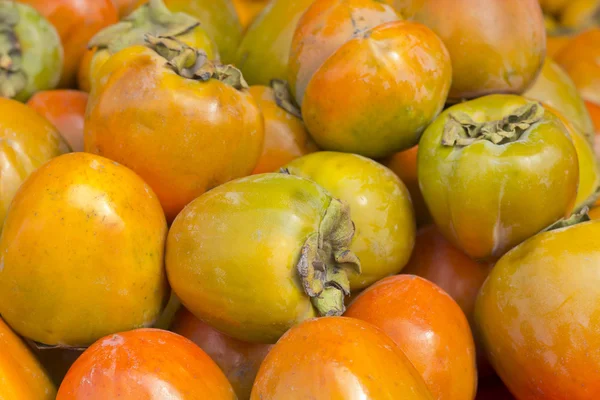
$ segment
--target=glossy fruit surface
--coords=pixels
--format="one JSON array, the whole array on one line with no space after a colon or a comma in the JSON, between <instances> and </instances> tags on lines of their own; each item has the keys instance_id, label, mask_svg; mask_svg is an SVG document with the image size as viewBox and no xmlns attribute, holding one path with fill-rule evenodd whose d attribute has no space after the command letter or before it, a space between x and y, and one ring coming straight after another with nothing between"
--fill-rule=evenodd
<instances>
[{"instance_id":1,"label":"glossy fruit surface","mask_svg":"<svg viewBox=\"0 0 600 400\"><path fill-rule=\"evenodd\" d=\"M416 145L423 131L442 110L451 83L451 68L449 55L440 39L428 28L418 23L399 21L384 24L361 34L343 45L321 65L308 84L302 104L303 118L308 130L321 149L356 153L372 158L385 157Z\"/></svg>"},{"instance_id":2,"label":"glossy fruit surface","mask_svg":"<svg viewBox=\"0 0 600 400\"><path fill-rule=\"evenodd\" d=\"M232 338L216 330L207 324L200 321L183 307L177 314L171 330L191 340L209 355L224 373L231 384L240 400L249 399L251 390L260 365L270 350L271 345L247 343Z\"/></svg>"},{"instance_id":3,"label":"glossy fruit surface","mask_svg":"<svg viewBox=\"0 0 600 400\"><path fill-rule=\"evenodd\" d=\"M440 36L450 53L452 60L452 86L449 97L454 101L478 97L483 95L497 93L509 93L520 94L533 83L542 67L546 46L546 37L543 16L537 0L426 0L415 16L415 20L424 23Z\"/></svg>"},{"instance_id":4,"label":"glossy fruit surface","mask_svg":"<svg viewBox=\"0 0 600 400\"><path fill-rule=\"evenodd\" d=\"M258 85L249 87L249 91L261 110L264 119L265 129L265 136L262 153L252 174L275 172L289 162L304 155L317 151L318 148L306 130L301 118L287 111L278 104L278 98L289 97L286 85L279 81L270 87Z\"/></svg>"},{"instance_id":5,"label":"glossy fruit surface","mask_svg":"<svg viewBox=\"0 0 600 400\"><path fill-rule=\"evenodd\" d=\"M54 25L59 34L64 52L64 61L60 83L60 87L68 88L74 86L76 82L76 77L80 62L86 49L88 41L100 30L118 21L118 12L112 0L17 0L35 8Z\"/></svg>"},{"instance_id":6,"label":"glossy fruit surface","mask_svg":"<svg viewBox=\"0 0 600 400\"><path fill-rule=\"evenodd\" d=\"M158 196L169 221L173 220L183 207L205 191L232 179L250 174L256 165L262 150L264 130L263 118L255 101L245 88L243 78L238 73L237 80L231 81L217 71L237 71L221 65L206 79L201 75L193 75L197 67L217 68L209 61L196 63L191 71L183 67L175 70L166 65L167 61L175 59L176 55L188 51L198 60L202 59L201 53L180 43L176 44L178 51L169 50L160 43L174 43L166 39L160 39L150 46L160 49L161 55L150 48L142 46L129 47L113 55L102 67L99 73L98 88L91 93L85 128L85 149L121 163L135 171L151 186Z\"/></svg>"},{"instance_id":7,"label":"glossy fruit surface","mask_svg":"<svg viewBox=\"0 0 600 400\"><path fill-rule=\"evenodd\" d=\"M72 153L55 158L38 169L24 182L13 201L6 219L0 242L0 264L4 266L0 273L0 311L7 322L19 333L33 340L47 345L70 346L88 345L105 334L151 325L164 307L168 290L163 264L163 256L166 233L166 222L157 198L146 184L130 170L107 159L86 153Z\"/></svg>"},{"instance_id":8,"label":"glossy fruit surface","mask_svg":"<svg viewBox=\"0 0 600 400\"><path fill-rule=\"evenodd\" d=\"M0 143L0 196L0 225L4 222L9 207L17 191L25 179L36 169L47 161L62 154L69 152L69 146L52 125L45 119L30 108L14 100L0 98Z\"/></svg>"},{"instance_id":9,"label":"glossy fruit surface","mask_svg":"<svg viewBox=\"0 0 600 400\"><path fill-rule=\"evenodd\" d=\"M513 247L571 212L576 198L579 178L577 153L567 130L557 117L538 103L513 95L492 95L453 106L445 111L427 130L419 144L418 165L419 183L430 212L443 235L466 254L477 259L496 259Z\"/></svg>"},{"instance_id":10,"label":"glossy fruit surface","mask_svg":"<svg viewBox=\"0 0 600 400\"><path fill-rule=\"evenodd\" d=\"M593 398L600 390L597 372L600 367L600 322L596 305L600 298L597 266L600 261L600 222L594 221L538 234L506 254L495 266L480 293L476 307L476 321L489 359L497 372L517 399L553 399L566 398L576 400Z\"/></svg>"},{"instance_id":11,"label":"glossy fruit surface","mask_svg":"<svg viewBox=\"0 0 600 400\"><path fill-rule=\"evenodd\" d=\"M0 48L0 97L13 98L20 101L25 101L37 91L51 89L58 84L63 66L63 51L58 33L51 23L32 7L11 1L0 0L0 40L3 44Z\"/></svg>"},{"instance_id":12,"label":"glossy fruit surface","mask_svg":"<svg viewBox=\"0 0 600 400\"><path fill-rule=\"evenodd\" d=\"M0 320L0 347L2 350L0 353L0 398L8 400L13 399L34 400L54 400L56 393L56 389L47 373L33 354L31 350L11 329L1 318Z\"/></svg>"},{"instance_id":13,"label":"glossy fruit surface","mask_svg":"<svg viewBox=\"0 0 600 400\"><path fill-rule=\"evenodd\" d=\"M188 205L172 224L167 241L166 265L170 284L186 308L199 318L227 335L249 342L273 343L293 325L317 315L340 314L344 311L343 298L349 291L348 276L359 270L357 259L348 249L354 230L348 208L315 183L306 179L286 174L276 173L257 175L232 181L206 192Z\"/></svg>"},{"instance_id":14,"label":"glossy fruit surface","mask_svg":"<svg viewBox=\"0 0 600 400\"><path fill-rule=\"evenodd\" d=\"M383 23L399 20L401 16L388 5L376 0L314 0L299 20L293 31L287 76L292 91L298 103L302 104L306 88L311 78L322 64L346 42Z\"/></svg>"},{"instance_id":15,"label":"glossy fruit surface","mask_svg":"<svg viewBox=\"0 0 600 400\"><path fill-rule=\"evenodd\" d=\"M99 400L112 399L135 400L170 399L210 400L236 400L235 393L224 375L207 354L186 338L171 332L155 329L138 329L131 331L109 335L99 340L86 350L70 369L58 392L57 400Z\"/></svg>"},{"instance_id":16,"label":"glossy fruit surface","mask_svg":"<svg viewBox=\"0 0 600 400\"><path fill-rule=\"evenodd\" d=\"M349 307L344 315L371 323L383 331L399 346L421 375L434 397L439 400L453 399L473 400L477 387L477 374L475 358L475 347L468 321L459 306L450 296L437 286L422 278L411 275L398 275L383 279L362 292Z\"/></svg>"},{"instance_id":17,"label":"glossy fruit surface","mask_svg":"<svg viewBox=\"0 0 600 400\"><path fill-rule=\"evenodd\" d=\"M62 136L68 143L73 151L83 151L83 129L85 113L88 97L87 93L73 90L54 90L36 93L26 104L33 109L55 126Z\"/></svg>"},{"instance_id":18,"label":"glossy fruit surface","mask_svg":"<svg viewBox=\"0 0 600 400\"><path fill-rule=\"evenodd\" d=\"M382 332L366 322L346 317L327 317L307 321L293 328L284 335L268 354L259 371L251 396L251 400L296 400L314 398L336 400L363 398L378 400L386 399L423 400L433 399L422 379L406 357L393 341Z\"/></svg>"},{"instance_id":19,"label":"glossy fruit surface","mask_svg":"<svg viewBox=\"0 0 600 400\"><path fill-rule=\"evenodd\" d=\"M413 249L415 237L415 220L409 193L405 186L392 171L372 160L353 154L329 152L317 152L300 158L288 164L285 168L291 174L310 179L324 188L335 197L350 205L351 215L356 231L350 248L361 261L361 274L350 278L351 289L362 289L387 276L399 273L406 264Z\"/></svg>"}]
</instances>

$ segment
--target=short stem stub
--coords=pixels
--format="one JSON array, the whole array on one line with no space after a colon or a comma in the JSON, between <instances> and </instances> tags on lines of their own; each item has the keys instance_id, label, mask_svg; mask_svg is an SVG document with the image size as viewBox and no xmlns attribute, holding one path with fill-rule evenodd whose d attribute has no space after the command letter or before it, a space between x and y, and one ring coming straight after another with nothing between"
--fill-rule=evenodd
<instances>
[{"instance_id":1,"label":"short stem stub","mask_svg":"<svg viewBox=\"0 0 600 400\"><path fill-rule=\"evenodd\" d=\"M17 36L15 30L16 25L19 23L20 18L18 10L15 4L11 2L4 2L0 8L0 97L6 97L11 98L15 96L25 88L27 84L27 76L22 67L22 50Z\"/></svg>"},{"instance_id":2,"label":"short stem stub","mask_svg":"<svg viewBox=\"0 0 600 400\"><path fill-rule=\"evenodd\" d=\"M297 268L304 290L321 316L328 316L341 315L345 311L344 296L350 295L350 286L348 274L361 272L360 262L356 255L349 249L355 230L350 214L349 206L337 199L332 199L320 224L319 231L312 234L308 237L303 247Z\"/></svg>"},{"instance_id":3,"label":"short stem stub","mask_svg":"<svg viewBox=\"0 0 600 400\"><path fill-rule=\"evenodd\" d=\"M583 208L567 217L559 220L545 229L544 228L544 232L546 232L576 225L580 223L586 222L591 220L588 214L589 208L584 206Z\"/></svg>"},{"instance_id":4,"label":"short stem stub","mask_svg":"<svg viewBox=\"0 0 600 400\"><path fill-rule=\"evenodd\" d=\"M239 90L249 88L242 75L241 71L231 65L224 65L214 61L209 60L205 52L191 47L173 37L158 37L151 35L146 35L146 41L147 45L168 61L167 64L175 72L179 75L185 78L201 81L207 81L211 79L215 79L227 84Z\"/></svg>"},{"instance_id":5,"label":"short stem stub","mask_svg":"<svg viewBox=\"0 0 600 400\"><path fill-rule=\"evenodd\" d=\"M533 125L538 122L543 118L545 111L541 104L537 102L532 102L518 108L512 113L499 120L480 123L474 121L470 116L465 113L459 112L451 113L446 123L442 137L442 144L445 146L452 146L463 147L482 140L487 140L495 144L500 145L516 141Z\"/></svg>"},{"instance_id":6,"label":"short stem stub","mask_svg":"<svg viewBox=\"0 0 600 400\"><path fill-rule=\"evenodd\" d=\"M282 109L300 119L302 119L301 110L295 101L294 97L291 94L288 82L284 80L274 79L270 81L270 85L273 90L276 103Z\"/></svg>"}]
</instances>

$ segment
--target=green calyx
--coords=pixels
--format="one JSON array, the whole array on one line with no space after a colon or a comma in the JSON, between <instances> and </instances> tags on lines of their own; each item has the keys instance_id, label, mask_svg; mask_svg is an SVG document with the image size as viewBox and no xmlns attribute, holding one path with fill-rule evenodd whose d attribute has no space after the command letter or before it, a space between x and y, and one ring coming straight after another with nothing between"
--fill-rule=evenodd
<instances>
[{"instance_id":1,"label":"green calyx","mask_svg":"<svg viewBox=\"0 0 600 400\"><path fill-rule=\"evenodd\" d=\"M588 207L584 207L578 211L574 213L570 216L559 220L542 231L546 232L559 229L576 225L580 223L586 222L591 220L588 214Z\"/></svg>"},{"instance_id":2,"label":"green calyx","mask_svg":"<svg viewBox=\"0 0 600 400\"><path fill-rule=\"evenodd\" d=\"M0 96L3 97L13 98L27 86L27 76L22 67L22 50L17 36L15 32L15 28L19 22L20 18L18 10L16 6L13 2L0 2Z\"/></svg>"},{"instance_id":3,"label":"green calyx","mask_svg":"<svg viewBox=\"0 0 600 400\"><path fill-rule=\"evenodd\" d=\"M274 79L270 81L270 85L273 90L276 103L282 109L300 119L302 119L301 111L294 98L291 94L290 88L288 82L284 80Z\"/></svg>"},{"instance_id":4,"label":"green calyx","mask_svg":"<svg viewBox=\"0 0 600 400\"><path fill-rule=\"evenodd\" d=\"M321 222L319 231L310 235L303 246L297 268L304 290L321 316L339 316L345 311L344 296L350 295L349 273L361 273L360 262L356 255L349 249L355 230L354 225L351 220L349 206L336 199L332 199Z\"/></svg>"},{"instance_id":5,"label":"green calyx","mask_svg":"<svg viewBox=\"0 0 600 400\"><path fill-rule=\"evenodd\" d=\"M147 45L161 56L167 60L167 65L175 72L182 77L205 82L211 79L216 79L239 90L247 89L248 86L242 75L241 71L231 65L224 65L214 61L209 60L205 52L191 47L172 37L158 37L151 35L146 35L146 41Z\"/></svg>"},{"instance_id":6,"label":"green calyx","mask_svg":"<svg viewBox=\"0 0 600 400\"><path fill-rule=\"evenodd\" d=\"M532 102L518 108L512 113L499 120L480 123L474 121L470 116L465 113L461 112L450 113L443 132L442 139L443 146L455 146L462 147L467 146L477 141L486 140L499 145L505 144L517 141L531 126L538 122L543 118L545 111L542 105L536 102Z\"/></svg>"},{"instance_id":7,"label":"green calyx","mask_svg":"<svg viewBox=\"0 0 600 400\"><path fill-rule=\"evenodd\" d=\"M151 0L136 10L120 22L104 29L95 35L88 44L89 48L107 49L112 54L132 45L144 43L145 35L149 34L157 36L177 37L185 34L196 28L200 25L199 21L187 14L181 12L173 13L167 8L162 0Z\"/></svg>"}]
</instances>

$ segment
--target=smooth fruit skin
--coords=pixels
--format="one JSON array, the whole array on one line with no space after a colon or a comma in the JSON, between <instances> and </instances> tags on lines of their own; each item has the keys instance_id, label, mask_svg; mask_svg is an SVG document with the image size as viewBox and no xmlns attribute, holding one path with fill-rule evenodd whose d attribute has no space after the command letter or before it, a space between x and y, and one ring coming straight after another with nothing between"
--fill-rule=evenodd
<instances>
[{"instance_id":1,"label":"smooth fruit skin","mask_svg":"<svg viewBox=\"0 0 600 400\"><path fill-rule=\"evenodd\" d=\"M317 151L318 148L306 130L302 120L286 111L277 105L273 89L266 86L256 85L249 88L250 93L261 110L264 119L265 129L265 137L262 152L257 164L252 173L257 174L271 172L275 172L286 164L299 157Z\"/></svg>"},{"instance_id":2,"label":"smooth fruit skin","mask_svg":"<svg viewBox=\"0 0 600 400\"><path fill-rule=\"evenodd\" d=\"M36 93L26 104L32 108L54 125L61 135L68 143L73 151L83 152L83 130L85 113L88 99L88 95L83 92L72 90L51 90Z\"/></svg>"},{"instance_id":3,"label":"smooth fruit skin","mask_svg":"<svg viewBox=\"0 0 600 400\"><path fill-rule=\"evenodd\" d=\"M48 160L70 151L69 146L52 125L52 124L28 107L14 100L0 98L0 143L0 196L0 226L4 221L9 207L17 191L25 179L36 169Z\"/></svg>"},{"instance_id":4,"label":"smooth fruit skin","mask_svg":"<svg viewBox=\"0 0 600 400\"><path fill-rule=\"evenodd\" d=\"M439 400L473 400L477 389L477 373L475 355L475 347L468 321L459 306L450 296L437 286L422 278L411 275L398 275L383 279L362 292L350 306L344 315L366 321L381 329L399 346L421 375L434 397Z\"/></svg>"},{"instance_id":5,"label":"smooth fruit skin","mask_svg":"<svg viewBox=\"0 0 600 400\"><path fill-rule=\"evenodd\" d=\"M128 15L134 10L137 8L139 1L137 0L112 0L119 14L119 17L122 18Z\"/></svg>"},{"instance_id":6,"label":"smooth fruit skin","mask_svg":"<svg viewBox=\"0 0 600 400\"><path fill-rule=\"evenodd\" d=\"M260 110L248 90L239 90L214 78L204 82L183 78L165 66L166 60L154 51L144 46L133 46L116 53L101 67L97 84L91 94L86 118L84 140L85 150L117 161L137 172L156 192L170 223L185 205L207 190L233 179L251 174L262 151L264 124Z\"/></svg>"},{"instance_id":7,"label":"smooth fruit skin","mask_svg":"<svg viewBox=\"0 0 600 400\"><path fill-rule=\"evenodd\" d=\"M249 400L253 384L260 365L273 345L247 343L229 337L196 318L183 307L177 314L171 330L191 340L210 356L224 373L231 384L240 400Z\"/></svg>"},{"instance_id":8,"label":"smooth fruit skin","mask_svg":"<svg viewBox=\"0 0 600 400\"><path fill-rule=\"evenodd\" d=\"M392 7L376 0L315 0L301 17L293 31L287 76L291 90L299 104L302 104L306 88L310 80L320 66L346 42L366 31L384 23L399 20L400 16Z\"/></svg>"},{"instance_id":9,"label":"smooth fruit skin","mask_svg":"<svg viewBox=\"0 0 600 400\"><path fill-rule=\"evenodd\" d=\"M38 169L24 182L11 204L0 242L0 312L7 322L21 335L46 345L85 346L107 334L151 325L161 312L168 295L168 288L163 265L164 246L167 232L166 223L160 204L148 185L130 170L105 158L85 153L72 153L55 158Z\"/></svg>"},{"instance_id":10,"label":"smooth fruit skin","mask_svg":"<svg viewBox=\"0 0 600 400\"><path fill-rule=\"evenodd\" d=\"M523 97L511 95L491 95L454 106L446 110L428 128L419 144L418 171L420 187L434 220L444 237L472 258L483 260L497 259L508 250L571 212L576 198L579 177L577 153L567 130L557 117L546 109L541 120L535 124L517 141L498 146L487 140L482 140L464 147L446 146L442 144L443 131L451 113L465 113L478 122L499 120L519 108L531 103Z\"/></svg>"},{"instance_id":11,"label":"smooth fruit skin","mask_svg":"<svg viewBox=\"0 0 600 400\"><path fill-rule=\"evenodd\" d=\"M410 19L414 17L414 16L423 5L426 0L383 0L388 4L392 5L404 18Z\"/></svg>"},{"instance_id":12,"label":"smooth fruit skin","mask_svg":"<svg viewBox=\"0 0 600 400\"><path fill-rule=\"evenodd\" d=\"M591 117L594 124L595 132L594 150L597 157L600 157L600 139L597 138L600 134L600 106L586 100L585 104Z\"/></svg>"},{"instance_id":13,"label":"smooth fruit skin","mask_svg":"<svg viewBox=\"0 0 600 400\"><path fill-rule=\"evenodd\" d=\"M0 320L0 347L2 350L0 353L0 399L47 400L54 400L56 395L56 389L47 373L33 354L31 350L10 328L1 318Z\"/></svg>"},{"instance_id":14,"label":"smooth fruit skin","mask_svg":"<svg viewBox=\"0 0 600 400\"><path fill-rule=\"evenodd\" d=\"M247 30L237 51L235 63L242 71L250 85L268 85L272 79L287 79L288 73L288 62L292 37L298 20L314 0L272 0L261 12Z\"/></svg>"},{"instance_id":15,"label":"smooth fruit skin","mask_svg":"<svg viewBox=\"0 0 600 400\"><path fill-rule=\"evenodd\" d=\"M449 97L454 102L493 93L507 93L520 94L533 83L542 67L545 55L546 43L546 35L543 16L537 0L426 0L415 16L415 20L427 25L442 39L448 50L452 59L452 86ZM455 16L448 19L449 13Z\"/></svg>"},{"instance_id":16,"label":"smooth fruit skin","mask_svg":"<svg viewBox=\"0 0 600 400\"><path fill-rule=\"evenodd\" d=\"M361 261L362 271L360 275L352 276L350 282L352 290L362 289L387 276L399 273L408 262L415 242L415 219L409 192L404 184L389 169L374 161L358 155L332 152L318 152L299 158L285 166L289 173L312 180L324 188L334 196L350 205L352 218L356 230L351 248Z\"/></svg>"},{"instance_id":17,"label":"smooth fruit skin","mask_svg":"<svg viewBox=\"0 0 600 400\"><path fill-rule=\"evenodd\" d=\"M571 122L588 138L593 139L594 133L594 129L592 121L583 101L575 85L569 76L560 66L547 57L541 73L532 87L523 94L523 96L550 105L562 114Z\"/></svg>"},{"instance_id":18,"label":"smooth fruit skin","mask_svg":"<svg viewBox=\"0 0 600 400\"><path fill-rule=\"evenodd\" d=\"M312 399L344 400L349 399L394 400L433 400L422 379L403 353L387 335L366 322L347 317L326 317L310 320L292 328L278 342L268 354L258 373L250 400L289 400Z\"/></svg>"},{"instance_id":19,"label":"smooth fruit skin","mask_svg":"<svg viewBox=\"0 0 600 400\"><path fill-rule=\"evenodd\" d=\"M172 399L206 400L236 400L235 393L224 375L207 354L186 338L171 332L155 329L138 329L131 331L109 335L99 340L86 350L70 369L58 392L57 400L102 400L111 399L134 400Z\"/></svg>"},{"instance_id":20,"label":"smooth fruit skin","mask_svg":"<svg viewBox=\"0 0 600 400\"><path fill-rule=\"evenodd\" d=\"M251 24L259 13L266 7L270 0L233 0L237 15L244 30Z\"/></svg>"},{"instance_id":21,"label":"smooth fruit skin","mask_svg":"<svg viewBox=\"0 0 600 400\"><path fill-rule=\"evenodd\" d=\"M440 39L426 26L414 22L399 21L383 24L347 42L325 61L313 76L306 90L302 105L303 118L308 130L321 149L354 153L373 158L381 158L412 147L417 144L422 133L443 108L451 82L451 65L449 55Z\"/></svg>"},{"instance_id":22,"label":"smooth fruit skin","mask_svg":"<svg viewBox=\"0 0 600 400\"><path fill-rule=\"evenodd\" d=\"M600 45L600 28L595 28L584 32L574 37L555 57L556 62L570 75L581 95L584 99L600 105Z\"/></svg>"},{"instance_id":23,"label":"smooth fruit skin","mask_svg":"<svg viewBox=\"0 0 600 400\"><path fill-rule=\"evenodd\" d=\"M101 29L117 22L119 17L116 8L111 0L17 0L35 8L55 26L60 36L64 51L64 63L59 87L67 88L75 86L77 73L79 65L87 46L88 41Z\"/></svg>"},{"instance_id":24,"label":"smooth fruit skin","mask_svg":"<svg viewBox=\"0 0 600 400\"><path fill-rule=\"evenodd\" d=\"M598 266L600 262L600 222L592 221L573 226L539 234L515 248L499 260L483 287L477 301L475 315L477 325L490 361L508 388L519 400L550 399L566 399L579 400L595 398L600 391L600 382L597 378L600 367L600 323L597 305L600 300Z\"/></svg>"}]
</instances>

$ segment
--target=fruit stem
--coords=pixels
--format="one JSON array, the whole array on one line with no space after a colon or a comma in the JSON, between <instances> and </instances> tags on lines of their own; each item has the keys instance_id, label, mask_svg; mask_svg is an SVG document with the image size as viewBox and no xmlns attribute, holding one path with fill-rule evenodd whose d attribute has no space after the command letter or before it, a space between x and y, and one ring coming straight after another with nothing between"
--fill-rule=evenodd
<instances>
[{"instance_id":1,"label":"fruit stem","mask_svg":"<svg viewBox=\"0 0 600 400\"><path fill-rule=\"evenodd\" d=\"M274 79L270 81L270 85L273 90L276 103L282 109L300 119L302 119L301 111L294 98L291 94L288 82L284 80Z\"/></svg>"},{"instance_id":2,"label":"fruit stem","mask_svg":"<svg viewBox=\"0 0 600 400\"><path fill-rule=\"evenodd\" d=\"M27 75L22 69L22 50L17 36L15 30L16 25L19 23L20 18L18 10L16 6L13 2L3 2L0 8L0 97L13 98L27 86Z\"/></svg>"},{"instance_id":3,"label":"fruit stem","mask_svg":"<svg viewBox=\"0 0 600 400\"><path fill-rule=\"evenodd\" d=\"M589 208L584 206L583 208L567 217L559 220L545 229L544 228L544 232L555 230L576 225L580 223L586 222L591 220L588 214Z\"/></svg>"}]
</instances>

